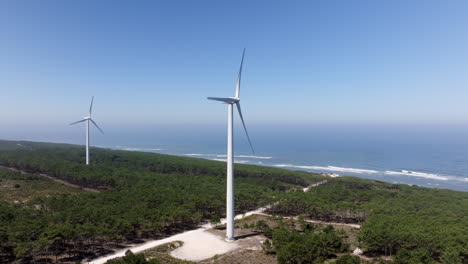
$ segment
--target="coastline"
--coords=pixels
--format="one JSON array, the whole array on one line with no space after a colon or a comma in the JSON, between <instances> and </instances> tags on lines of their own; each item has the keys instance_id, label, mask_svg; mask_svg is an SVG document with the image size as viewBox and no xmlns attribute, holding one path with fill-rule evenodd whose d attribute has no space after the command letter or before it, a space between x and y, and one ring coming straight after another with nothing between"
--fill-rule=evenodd
<instances>
[{"instance_id":1,"label":"coastline","mask_svg":"<svg viewBox=\"0 0 468 264\"><path fill-rule=\"evenodd\" d=\"M468 176L464 175L456 176L448 175L426 169L396 168L361 168L349 166L325 165L298 165L294 162L284 162L284 159L274 157L273 155L245 155L239 154L235 156L235 164L254 165L281 168L291 170L296 170L316 173L334 177L343 176L349 176L386 182L396 184L403 184L431 188L448 189L468 192ZM202 153L189 153L170 151L164 148L144 148L121 146L100 146L98 147L119 150L157 153L184 157L199 158L204 159L225 162L226 154Z\"/></svg>"}]
</instances>

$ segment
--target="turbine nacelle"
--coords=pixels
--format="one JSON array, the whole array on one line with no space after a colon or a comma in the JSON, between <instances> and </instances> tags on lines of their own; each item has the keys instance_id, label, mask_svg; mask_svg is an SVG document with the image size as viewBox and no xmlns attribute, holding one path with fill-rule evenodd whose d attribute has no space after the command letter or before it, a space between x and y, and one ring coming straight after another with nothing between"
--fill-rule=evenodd
<instances>
[{"instance_id":1,"label":"turbine nacelle","mask_svg":"<svg viewBox=\"0 0 468 264\"><path fill-rule=\"evenodd\" d=\"M226 98L214 97L209 97L206 99L217 101L219 101L226 104L235 104L240 102L240 98L230 97Z\"/></svg>"},{"instance_id":2,"label":"turbine nacelle","mask_svg":"<svg viewBox=\"0 0 468 264\"><path fill-rule=\"evenodd\" d=\"M70 124L71 125L72 125L86 121L91 121L96 127L97 128L99 129L102 134L104 134L104 132L102 130L92 118L91 116L93 104L94 97L93 95L91 102L89 110L89 116L85 117L81 120L78 121Z\"/></svg>"}]
</instances>

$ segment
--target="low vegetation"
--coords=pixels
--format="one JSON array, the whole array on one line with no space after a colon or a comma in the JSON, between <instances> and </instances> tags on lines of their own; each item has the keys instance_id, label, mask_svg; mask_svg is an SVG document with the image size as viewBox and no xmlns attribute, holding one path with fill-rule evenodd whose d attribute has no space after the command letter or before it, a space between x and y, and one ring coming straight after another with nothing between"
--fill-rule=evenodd
<instances>
[{"instance_id":1,"label":"low vegetation","mask_svg":"<svg viewBox=\"0 0 468 264\"><path fill-rule=\"evenodd\" d=\"M330 179L328 183L312 189L308 192L291 192L283 193L279 201L268 212L280 215L303 215L307 218L338 222L361 223L362 227L358 237L362 246L369 255L395 256L395 263L430 263L434 262L451 263L460 263L468 258L468 193L448 190L421 188L414 186L398 185L349 177Z\"/></svg>"},{"instance_id":2,"label":"low vegetation","mask_svg":"<svg viewBox=\"0 0 468 264\"><path fill-rule=\"evenodd\" d=\"M203 222L218 223L225 210L225 163L220 162L150 153L131 152L92 148L92 160L95 164L85 167L83 147L73 145L6 141L0 141L0 165L26 172L26 174L0 168L0 262L56 262L72 263L112 252L116 247L150 238L163 237L195 227ZM288 219L272 225L269 221L239 224L253 229L269 238L264 245L265 254L275 255L279 263L320 263L324 261L340 263L367 263L365 259L347 255L356 245L363 249L367 257L389 256L387 262L382 260L378 263L440 263L449 264L466 263L468 256L468 193L393 184L350 177L335 178L304 193L302 188L315 182L323 181L323 176L311 173L248 165L238 165L236 171L236 208L239 213L268 204L272 205L268 213L281 216L299 216L297 222L290 224ZM306 222L307 218L327 222L353 223L362 225L358 235L331 228L319 228ZM80 186L102 190L97 193L51 181L39 174L45 174ZM140 263L141 257L137 254L127 256L128 263Z\"/></svg>"},{"instance_id":3,"label":"low vegetation","mask_svg":"<svg viewBox=\"0 0 468 264\"><path fill-rule=\"evenodd\" d=\"M31 182L45 179L37 174L42 173L86 187L101 189L99 193L81 191L76 193L72 191L33 197L25 204L13 204L7 200L0 201L0 259L5 262L20 260L26 262L50 259L71 262L93 257L109 252L117 244L124 244L147 238L157 238L194 228L199 224L223 216L225 211L225 163L219 162L149 153L140 153L93 148L93 159L98 165L83 166L83 148L78 146L58 144L0 141L0 165L25 171L34 175L16 173L14 177L30 177ZM295 186L299 188L322 177L317 175L256 166L239 166L236 176L236 203L238 212L246 211L272 202L279 193ZM30 181L23 184L32 185Z\"/></svg>"},{"instance_id":4,"label":"low vegetation","mask_svg":"<svg viewBox=\"0 0 468 264\"><path fill-rule=\"evenodd\" d=\"M106 262L106 264L160 264L160 263L157 259L153 259L147 260L143 254L135 254L129 250L128 250L125 255L124 257L120 258L113 259Z\"/></svg>"},{"instance_id":5,"label":"low vegetation","mask_svg":"<svg viewBox=\"0 0 468 264\"><path fill-rule=\"evenodd\" d=\"M335 258L349 251L349 237L347 232L341 228L336 228L331 225L314 224L306 222L303 218L296 219L273 216L254 215L239 222L239 225L267 238L262 242L262 249L265 254L276 256L277 263L282 264L321 263Z\"/></svg>"},{"instance_id":6,"label":"low vegetation","mask_svg":"<svg viewBox=\"0 0 468 264\"><path fill-rule=\"evenodd\" d=\"M308 263L319 263L333 256L337 253L345 252L347 249L347 245L343 243L343 239L337 233L331 225L326 228L318 231L307 231L304 233L300 233L294 230L279 229L273 230L272 236L273 246L279 264Z\"/></svg>"},{"instance_id":7,"label":"low vegetation","mask_svg":"<svg viewBox=\"0 0 468 264\"><path fill-rule=\"evenodd\" d=\"M20 203L25 203L36 198L51 196L62 194L77 194L84 191L78 188L68 186L38 175L30 174L25 174L0 167L0 201L4 201L17 204Z\"/></svg>"}]
</instances>

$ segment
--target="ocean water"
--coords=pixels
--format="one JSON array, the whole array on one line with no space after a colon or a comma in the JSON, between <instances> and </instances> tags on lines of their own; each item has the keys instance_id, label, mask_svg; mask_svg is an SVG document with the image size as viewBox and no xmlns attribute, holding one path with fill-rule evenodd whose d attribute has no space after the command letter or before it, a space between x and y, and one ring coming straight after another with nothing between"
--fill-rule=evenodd
<instances>
[{"instance_id":1,"label":"ocean water","mask_svg":"<svg viewBox=\"0 0 468 264\"><path fill-rule=\"evenodd\" d=\"M385 182L407 184L429 187L468 191L468 128L461 126L358 126L341 126L326 125L322 126L268 126L254 127L249 131L256 153L251 152L241 127L235 126L235 162L323 173L328 173L380 180ZM129 131L103 139L96 139L96 145L109 148L153 152L223 161L226 157L226 135L225 126L221 126L162 129L143 132Z\"/></svg>"}]
</instances>

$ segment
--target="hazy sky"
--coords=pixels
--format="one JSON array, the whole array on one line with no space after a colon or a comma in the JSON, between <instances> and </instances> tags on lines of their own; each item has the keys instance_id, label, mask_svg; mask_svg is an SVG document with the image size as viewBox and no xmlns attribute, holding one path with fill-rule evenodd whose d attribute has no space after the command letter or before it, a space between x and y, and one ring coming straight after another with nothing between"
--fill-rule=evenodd
<instances>
[{"instance_id":1,"label":"hazy sky","mask_svg":"<svg viewBox=\"0 0 468 264\"><path fill-rule=\"evenodd\" d=\"M468 1L178 1L32 1L0 0L0 138L19 129L33 133L37 129L60 129L86 115L91 96L95 95L95 117L103 128L134 125L140 127L147 125L162 126L188 124L225 125L227 107L206 100L206 96L233 96L242 49L247 47L241 95L244 114L249 127L264 124L397 124L420 123L427 124L468 124Z\"/></svg>"}]
</instances>

